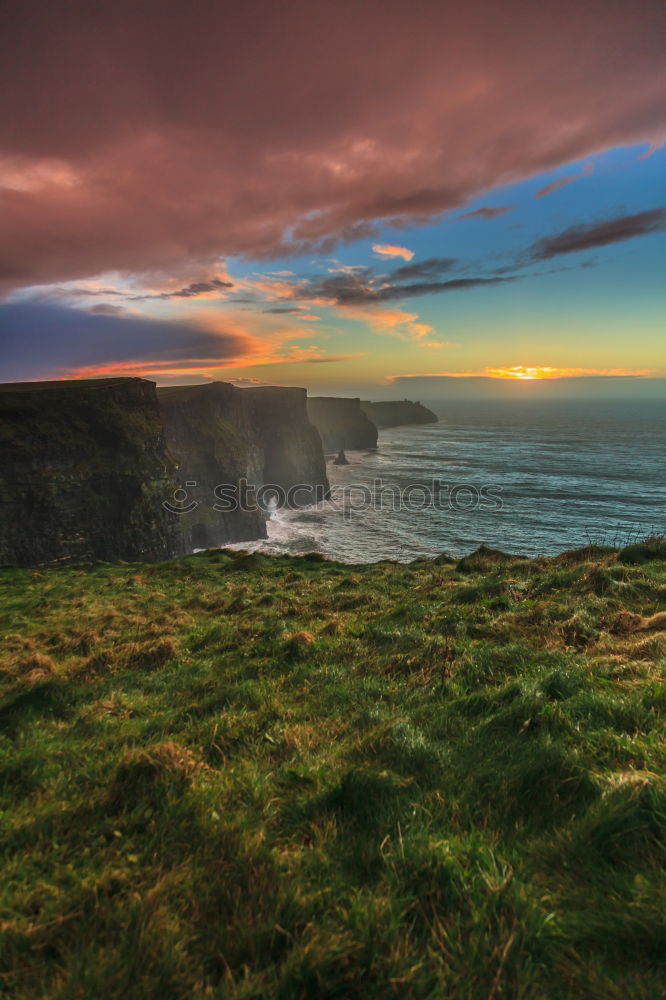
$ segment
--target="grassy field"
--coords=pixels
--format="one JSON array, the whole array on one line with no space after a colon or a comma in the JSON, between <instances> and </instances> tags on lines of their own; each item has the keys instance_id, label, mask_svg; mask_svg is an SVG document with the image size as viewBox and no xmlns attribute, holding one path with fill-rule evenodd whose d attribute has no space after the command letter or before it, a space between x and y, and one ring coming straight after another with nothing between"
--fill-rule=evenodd
<instances>
[{"instance_id":1,"label":"grassy field","mask_svg":"<svg viewBox=\"0 0 666 1000\"><path fill-rule=\"evenodd\" d=\"M619 552L596 548L549 559L523 560L484 550L465 559L352 567L311 558L277 558L216 551L166 563L0 571L0 841L3 858L0 909L0 996L11 998L297 1000L304 998L407 998L655 1000L666 992L665 786L666 545L656 540Z\"/></svg>"}]
</instances>

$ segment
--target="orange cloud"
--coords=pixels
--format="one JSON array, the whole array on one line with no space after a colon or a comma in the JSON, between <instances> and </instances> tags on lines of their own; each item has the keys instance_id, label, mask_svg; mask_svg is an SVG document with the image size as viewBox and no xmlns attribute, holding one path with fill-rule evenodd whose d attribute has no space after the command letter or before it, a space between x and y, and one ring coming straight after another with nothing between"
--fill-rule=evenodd
<instances>
[{"instance_id":1,"label":"orange cloud","mask_svg":"<svg viewBox=\"0 0 666 1000\"><path fill-rule=\"evenodd\" d=\"M382 244L373 244L372 249L375 254L384 258L400 258L408 262L412 260L414 256L414 252L406 248L394 245Z\"/></svg>"},{"instance_id":2,"label":"orange cloud","mask_svg":"<svg viewBox=\"0 0 666 1000\"><path fill-rule=\"evenodd\" d=\"M422 343L427 336L434 332L432 327L424 323L419 322L419 315L415 313L410 313L398 308L366 305L362 306L342 306L345 317L352 317L367 323L374 332L396 337L400 339Z\"/></svg>"}]
</instances>

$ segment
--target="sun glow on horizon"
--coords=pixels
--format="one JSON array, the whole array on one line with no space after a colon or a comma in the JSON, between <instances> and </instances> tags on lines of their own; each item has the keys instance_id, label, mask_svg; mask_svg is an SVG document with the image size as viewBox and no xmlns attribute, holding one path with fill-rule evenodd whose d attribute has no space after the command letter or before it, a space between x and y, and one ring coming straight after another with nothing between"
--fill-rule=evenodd
<instances>
[{"instance_id":1,"label":"sun glow on horizon","mask_svg":"<svg viewBox=\"0 0 666 1000\"><path fill-rule=\"evenodd\" d=\"M587 376L626 376L645 377L655 373L648 369L632 369L557 368L549 366L514 366L507 368L488 368L482 373L492 378L507 379L527 381Z\"/></svg>"},{"instance_id":2,"label":"sun glow on horizon","mask_svg":"<svg viewBox=\"0 0 666 1000\"><path fill-rule=\"evenodd\" d=\"M487 375L494 378L525 380L531 380L553 378L568 374L570 370L564 369L558 369L546 366L514 366L509 368L487 369Z\"/></svg>"}]
</instances>

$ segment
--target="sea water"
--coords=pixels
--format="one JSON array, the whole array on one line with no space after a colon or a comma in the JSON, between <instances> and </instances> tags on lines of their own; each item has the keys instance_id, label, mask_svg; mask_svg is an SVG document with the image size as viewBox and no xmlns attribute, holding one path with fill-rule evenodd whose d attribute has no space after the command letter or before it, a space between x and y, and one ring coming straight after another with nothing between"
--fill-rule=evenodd
<instances>
[{"instance_id":1,"label":"sea water","mask_svg":"<svg viewBox=\"0 0 666 1000\"><path fill-rule=\"evenodd\" d=\"M377 451L348 452L349 466L327 465L332 499L307 509L275 512L268 521L268 540L241 544L239 548L296 554L314 551L345 562L370 562L385 559L406 560L443 553L460 556L483 544L519 555L551 554L592 543L622 546L654 534L666 534L666 401L585 402L553 401L542 403L531 401L454 402L439 405L440 423L380 430Z\"/></svg>"}]
</instances>

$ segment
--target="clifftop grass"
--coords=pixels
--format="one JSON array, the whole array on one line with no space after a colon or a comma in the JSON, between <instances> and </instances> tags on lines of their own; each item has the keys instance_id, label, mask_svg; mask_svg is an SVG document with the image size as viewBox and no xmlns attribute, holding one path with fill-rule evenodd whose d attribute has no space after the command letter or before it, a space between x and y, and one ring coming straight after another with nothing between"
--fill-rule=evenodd
<instances>
[{"instance_id":1,"label":"clifftop grass","mask_svg":"<svg viewBox=\"0 0 666 1000\"><path fill-rule=\"evenodd\" d=\"M0 995L15 998L366 998L623 998L652 1000L664 993L666 802L665 770L666 550L657 540L619 553L601 548L532 561L483 550L463 560L360 566L214 551L168 563L0 571L0 837L3 875L0 902Z\"/></svg>"}]
</instances>

